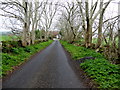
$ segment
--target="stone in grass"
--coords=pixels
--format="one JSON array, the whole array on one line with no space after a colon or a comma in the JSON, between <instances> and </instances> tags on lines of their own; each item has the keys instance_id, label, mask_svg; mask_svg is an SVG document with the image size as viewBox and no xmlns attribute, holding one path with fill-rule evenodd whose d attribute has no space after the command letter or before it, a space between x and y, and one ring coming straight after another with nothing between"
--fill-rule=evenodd
<instances>
[{"instance_id":1,"label":"stone in grass","mask_svg":"<svg viewBox=\"0 0 120 90\"><path fill-rule=\"evenodd\" d=\"M96 57L87 56L89 57L80 58L79 60L75 60L79 63L82 63L86 60L90 60L90 59L94 60L95 58Z\"/></svg>"}]
</instances>

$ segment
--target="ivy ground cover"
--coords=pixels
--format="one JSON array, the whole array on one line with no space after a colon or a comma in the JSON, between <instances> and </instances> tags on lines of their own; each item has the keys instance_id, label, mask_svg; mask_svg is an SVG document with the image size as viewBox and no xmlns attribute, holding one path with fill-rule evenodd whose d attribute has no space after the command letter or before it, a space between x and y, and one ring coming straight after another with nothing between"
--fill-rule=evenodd
<instances>
[{"instance_id":1,"label":"ivy ground cover","mask_svg":"<svg viewBox=\"0 0 120 90\"><path fill-rule=\"evenodd\" d=\"M61 43L65 48L71 55L73 59L74 60L78 60L85 57L92 57L96 58L94 60L90 59L91 60L86 60L82 63L80 63L80 66L85 72L86 73L100 86L97 88L120 88L120 69L119 65L112 64L107 60L105 58L102 54L98 53L91 49L86 49L88 48L73 45L68 43L64 41L61 41Z\"/></svg>"}]
</instances>

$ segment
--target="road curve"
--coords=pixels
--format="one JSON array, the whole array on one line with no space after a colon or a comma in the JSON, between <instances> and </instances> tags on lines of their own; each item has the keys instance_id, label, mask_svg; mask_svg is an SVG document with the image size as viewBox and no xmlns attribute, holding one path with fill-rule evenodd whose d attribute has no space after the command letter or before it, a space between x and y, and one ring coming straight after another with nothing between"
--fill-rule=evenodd
<instances>
[{"instance_id":1,"label":"road curve","mask_svg":"<svg viewBox=\"0 0 120 90\"><path fill-rule=\"evenodd\" d=\"M13 73L8 79L3 82L3 88L85 88L85 87L76 74L69 64L68 61L68 60L62 47L59 41L54 41L53 43L44 50L38 54L34 57L28 62L18 70Z\"/></svg>"}]
</instances>

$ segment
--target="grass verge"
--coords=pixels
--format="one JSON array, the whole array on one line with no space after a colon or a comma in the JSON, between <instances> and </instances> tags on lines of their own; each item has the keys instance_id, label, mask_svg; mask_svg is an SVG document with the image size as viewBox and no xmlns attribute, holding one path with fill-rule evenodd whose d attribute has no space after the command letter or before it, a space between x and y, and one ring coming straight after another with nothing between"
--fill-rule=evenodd
<instances>
[{"instance_id":1,"label":"grass verge","mask_svg":"<svg viewBox=\"0 0 120 90\"><path fill-rule=\"evenodd\" d=\"M46 42L44 42L29 46L23 47L25 48L21 47L17 48L13 48L11 49L11 53L0 53L0 54L2 57L2 64L1 62L2 66L1 64L2 67L0 67L0 70L2 70L2 72L0 72L0 77L2 77L6 75L7 75L8 71L12 71L14 67L14 66L18 66L25 62L25 60L30 58L30 56L38 52L46 47L52 43L52 40Z\"/></svg>"},{"instance_id":2,"label":"grass verge","mask_svg":"<svg viewBox=\"0 0 120 90\"><path fill-rule=\"evenodd\" d=\"M95 50L84 48L86 47L75 46L64 41L61 41L61 43L64 47L71 55L74 60L79 60L80 58L89 57L94 57L95 59L96 60L89 59L91 60L86 60L82 63L80 63L81 68L86 72L84 73L87 73L90 77L91 78L98 84L99 84L99 87L97 88L120 88L120 69L118 65L112 64L107 60L105 59L103 55L94 51Z\"/></svg>"}]
</instances>

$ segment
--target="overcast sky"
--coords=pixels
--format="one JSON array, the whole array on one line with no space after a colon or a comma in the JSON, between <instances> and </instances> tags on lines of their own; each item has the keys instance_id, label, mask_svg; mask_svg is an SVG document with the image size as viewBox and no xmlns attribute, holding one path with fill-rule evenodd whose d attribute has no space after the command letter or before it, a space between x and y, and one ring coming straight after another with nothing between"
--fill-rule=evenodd
<instances>
[{"instance_id":1,"label":"overcast sky","mask_svg":"<svg viewBox=\"0 0 120 90\"><path fill-rule=\"evenodd\" d=\"M114 0L113 2L110 3L109 7L107 9L105 14L105 16L107 18L113 17L118 15L118 3L120 0ZM0 33L1 31L11 31L9 29L7 29L4 27L4 23L3 22L4 17L0 16ZM56 2L58 1L62 3L74 1L73 2L77 0L48 0L48 1L53 1ZM3 0L0 0L0 1L3 1ZM56 21L53 21L56 22ZM94 0L93 0L94 1ZM106 1L106 0L105 1ZM1 11L0 12L1 12ZM56 19L55 20L56 20Z\"/></svg>"}]
</instances>

